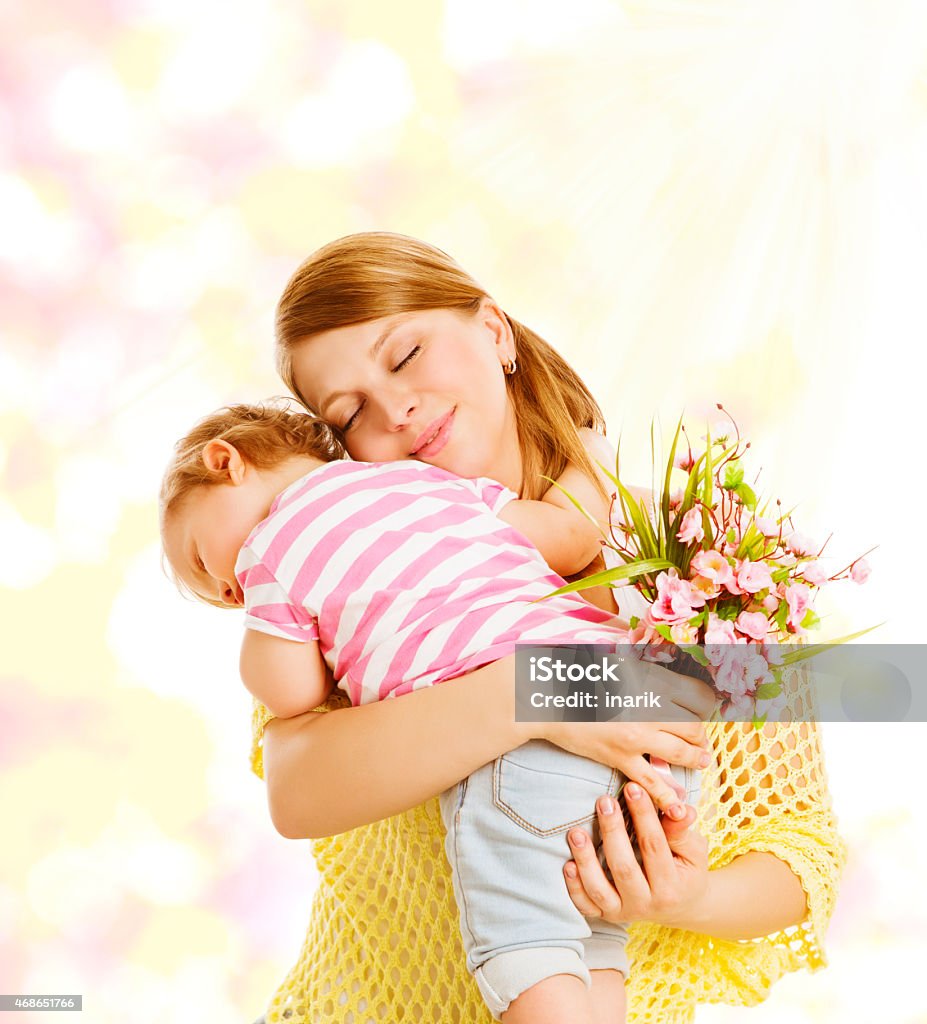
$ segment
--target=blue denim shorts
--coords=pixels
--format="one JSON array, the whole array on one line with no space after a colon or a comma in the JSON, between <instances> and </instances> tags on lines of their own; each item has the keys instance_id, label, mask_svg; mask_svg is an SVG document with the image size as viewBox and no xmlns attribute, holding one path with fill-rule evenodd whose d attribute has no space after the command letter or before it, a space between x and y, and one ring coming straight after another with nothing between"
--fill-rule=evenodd
<instances>
[{"instance_id":1,"label":"blue denim shorts","mask_svg":"<svg viewBox=\"0 0 927 1024\"><path fill-rule=\"evenodd\" d=\"M557 974L573 974L591 985L590 969L616 969L628 975L627 926L584 917L571 902L562 874L565 862L572 857L566 832L579 826L589 833L603 863L595 809L596 800L605 793L617 797L627 780L621 772L536 739L504 755L441 794L440 803L447 834L446 849L450 863L468 969L474 975L488 1008L497 1020L515 998L537 982ZM689 804L698 801L699 772L671 765L674 777L685 787Z\"/></svg>"}]
</instances>

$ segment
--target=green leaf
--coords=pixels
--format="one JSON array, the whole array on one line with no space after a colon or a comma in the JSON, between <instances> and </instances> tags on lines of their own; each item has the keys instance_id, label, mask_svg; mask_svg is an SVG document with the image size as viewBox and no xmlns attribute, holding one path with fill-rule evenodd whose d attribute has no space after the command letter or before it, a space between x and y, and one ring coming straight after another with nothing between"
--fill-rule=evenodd
<instances>
[{"instance_id":1,"label":"green leaf","mask_svg":"<svg viewBox=\"0 0 927 1024\"><path fill-rule=\"evenodd\" d=\"M709 426L706 435L706 449L704 454L705 462L705 472L702 499L704 503L710 507L712 503L713 476L712 457L711 451L712 447L711 435Z\"/></svg>"},{"instance_id":2,"label":"green leaf","mask_svg":"<svg viewBox=\"0 0 927 1024\"><path fill-rule=\"evenodd\" d=\"M680 416L670 448L664 479L663 493L661 499L661 514L663 526L663 532L669 545L671 538L670 534L669 509L672 470L682 426L682 416Z\"/></svg>"},{"instance_id":3,"label":"green leaf","mask_svg":"<svg viewBox=\"0 0 927 1024\"><path fill-rule=\"evenodd\" d=\"M756 700L770 700L780 695L781 691L781 684L777 682L766 682L757 687L755 694Z\"/></svg>"},{"instance_id":4,"label":"green leaf","mask_svg":"<svg viewBox=\"0 0 927 1024\"><path fill-rule=\"evenodd\" d=\"M655 625L655 631L666 640L672 642L672 637L670 627L663 623Z\"/></svg>"},{"instance_id":5,"label":"green leaf","mask_svg":"<svg viewBox=\"0 0 927 1024\"><path fill-rule=\"evenodd\" d=\"M633 614L630 618L629 623L631 630L635 629L638 625L640 621L639 617Z\"/></svg>"},{"instance_id":6,"label":"green leaf","mask_svg":"<svg viewBox=\"0 0 927 1024\"><path fill-rule=\"evenodd\" d=\"M714 545L714 537L713 522L707 509L703 505L702 510L702 526L704 534L702 545L703 550L708 550ZM692 552L693 558L695 552ZM686 568L688 571L688 564Z\"/></svg>"},{"instance_id":7,"label":"green leaf","mask_svg":"<svg viewBox=\"0 0 927 1024\"><path fill-rule=\"evenodd\" d=\"M739 602L733 603L722 602L715 611L718 617L724 620L735 621L741 609Z\"/></svg>"},{"instance_id":8,"label":"green leaf","mask_svg":"<svg viewBox=\"0 0 927 1024\"><path fill-rule=\"evenodd\" d=\"M789 578L793 567L783 567L772 572L771 575L772 580L776 583L783 582Z\"/></svg>"},{"instance_id":9,"label":"green leaf","mask_svg":"<svg viewBox=\"0 0 927 1024\"><path fill-rule=\"evenodd\" d=\"M709 662L701 647L697 645L679 645L680 649L687 654L701 666L708 666Z\"/></svg>"},{"instance_id":10,"label":"green leaf","mask_svg":"<svg viewBox=\"0 0 927 1024\"><path fill-rule=\"evenodd\" d=\"M724 480L722 485L725 489L732 490L736 489L743 481L744 473L743 469L735 459L725 466Z\"/></svg>"},{"instance_id":11,"label":"green leaf","mask_svg":"<svg viewBox=\"0 0 927 1024\"><path fill-rule=\"evenodd\" d=\"M775 620L780 632L784 634L787 630L787 620L789 615L789 611L787 603L781 600L775 615Z\"/></svg>"},{"instance_id":12,"label":"green leaf","mask_svg":"<svg viewBox=\"0 0 927 1024\"><path fill-rule=\"evenodd\" d=\"M673 564L663 559L641 559L596 573L566 585L529 603L537 603L553 596L580 591L602 585L608 585L617 580L631 579L643 575L647 575L663 569L676 568Z\"/></svg>"},{"instance_id":13,"label":"green leaf","mask_svg":"<svg viewBox=\"0 0 927 1024\"><path fill-rule=\"evenodd\" d=\"M769 713L765 713L758 718L754 712L753 723L755 730L759 730L766 722Z\"/></svg>"},{"instance_id":14,"label":"green leaf","mask_svg":"<svg viewBox=\"0 0 927 1024\"><path fill-rule=\"evenodd\" d=\"M756 508L757 499L755 493L749 485L745 483L741 483L735 489L735 491L748 509L752 511Z\"/></svg>"},{"instance_id":15,"label":"green leaf","mask_svg":"<svg viewBox=\"0 0 927 1024\"><path fill-rule=\"evenodd\" d=\"M687 621L689 625L695 627L701 626L706 617L706 610L703 608L699 613Z\"/></svg>"},{"instance_id":16,"label":"green leaf","mask_svg":"<svg viewBox=\"0 0 927 1024\"><path fill-rule=\"evenodd\" d=\"M789 652L782 657L783 665L791 665L808 659L824 651L830 646L839 645L858 638L885 624L884 621L873 626L839 638L815 645L802 646L801 649Z\"/></svg>"},{"instance_id":17,"label":"green leaf","mask_svg":"<svg viewBox=\"0 0 927 1024\"><path fill-rule=\"evenodd\" d=\"M820 618L813 610L809 608L806 613L801 622L801 627L808 629L817 627L820 623Z\"/></svg>"}]
</instances>

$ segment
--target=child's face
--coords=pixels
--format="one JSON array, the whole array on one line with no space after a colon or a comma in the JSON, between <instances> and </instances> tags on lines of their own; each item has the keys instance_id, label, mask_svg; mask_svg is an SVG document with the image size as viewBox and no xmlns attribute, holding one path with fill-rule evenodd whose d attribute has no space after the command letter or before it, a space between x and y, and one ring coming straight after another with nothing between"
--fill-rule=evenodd
<instances>
[{"instance_id":1,"label":"child's face","mask_svg":"<svg viewBox=\"0 0 927 1024\"><path fill-rule=\"evenodd\" d=\"M502 365L515 355L509 326L498 308L487 300L474 316L443 309L411 312L315 334L292 353L295 383L309 405L332 424L343 430L347 449L354 459L382 463L410 457L466 477L487 475L519 486L521 467L514 410L508 396Z\"/></svg>"},{"instance_id":2,"label":"child's face","mask_svg":"<svg viewBox=\"0 0 927 1024\"><path fill-rule=\"evenodd\" d=\"M176 574L193 593L211 603L237 607L243 604L242 589L235 576L235 566L240 550L251 531L268 513L266 494L257 495L246 484L222 483L197 487L182 502L165 524L163 539L164 550Z\"/></svg>"}]
</instances>

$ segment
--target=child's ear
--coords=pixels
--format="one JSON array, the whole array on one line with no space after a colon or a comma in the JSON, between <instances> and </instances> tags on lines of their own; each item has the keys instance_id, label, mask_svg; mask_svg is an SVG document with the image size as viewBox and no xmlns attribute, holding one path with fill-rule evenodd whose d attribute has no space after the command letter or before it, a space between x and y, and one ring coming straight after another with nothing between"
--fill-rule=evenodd
<instances>
[{"instance_id":1,"label":"child's ear","mask_svg":"<svg viewBox=\"0 0 927 1024\"><path fill-rule=\"evenodd\" d=\"M238 484L243 479L245 464L238 450L232 444L220 439L213 439L204 446L202 457L205 466L212 472L227 478L231 483Z\"/></svg>"}]
</instances>

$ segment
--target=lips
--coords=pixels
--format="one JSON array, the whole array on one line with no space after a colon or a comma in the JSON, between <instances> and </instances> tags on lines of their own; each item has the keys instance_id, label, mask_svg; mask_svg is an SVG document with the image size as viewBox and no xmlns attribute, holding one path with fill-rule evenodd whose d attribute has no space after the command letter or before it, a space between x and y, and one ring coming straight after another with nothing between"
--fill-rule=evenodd
<instances>
[{"instance_id":1,"label":"lips","mask_svg":"<svg viewBox=\"0 0 927 1024\"><path fill-rule=\"evenodd\" d=\"M450 436L456 406L443 416L432 422L417 438L410 455L418 457L423 456L430 457L436 454L443 448Z\"/></svg>"}]
</instances>

